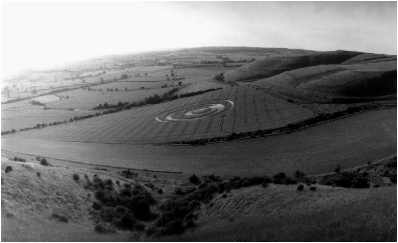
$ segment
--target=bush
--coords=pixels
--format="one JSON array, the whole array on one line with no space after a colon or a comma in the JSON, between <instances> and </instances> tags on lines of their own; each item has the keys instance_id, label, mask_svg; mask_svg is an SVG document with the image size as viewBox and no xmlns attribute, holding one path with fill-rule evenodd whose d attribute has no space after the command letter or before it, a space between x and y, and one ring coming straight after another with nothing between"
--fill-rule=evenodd
<instances>
[{"instance_id":1,"label":"bush","mask_svg":"<svg viewBox=\"0 0 398 243\"><path fill-rule=\"evenodd\" d=\"M68 222L68 218L65 216L54 213L53 213L51 217L61 222L66 223Z\"/></svg>"},{"instance_id":2,"label":"bush","mask_svg":"<svg viewBox=\"0 0 398 243\"><path fill-rule=\"evenodd\" d=\"M102 224L96 224L94 228L95 232L100 233L107 233L107 231L106 227Z\"/></svg>"},{"instance_id":3,"label":"bush","mask_svg":"<svg viewBox=\"0 0 398 243\"><path fill-rule=\"evenodd\" d=\"M200 179L194 174L189 178L189 181L193 184L197 185L201 183Z\"/></svg>"},{"instance_id":4,"label":"bush","mask_svg":"<svg viewBox=\"0 0 398 243\"><path fill-rule=\"evenodd\" d=\"M314 191L318 188L314 186L312 187L310 187L311 192L312 191Z\"/></svg>"},{"instance_id":5,"label":"bush","mask_svg":"<svg viewBox=\"0 0 398 243\"><path fill-rule=\"evenodd\" d=\"M99 210L103 207L102 206L99 202L94 201L96 202L93 202L92 207L94 210Z\"/></svg>"},{"instance_id":6,"label":"bush","mask_svg":"<svg viewBox=\"0 0 398 243\"><path fill-rule=\"evenodd\" d=\"M144 226L146 225L140 222L137 222L134 227L135 230L140 231L144 231L146 226Z\"/></svg>"},{"instance_id":7,"label":"bush","mask_svg":"<svg viewBox=\"0 0 398 243\"><path fill-rule=\"evenodd\" d=\"M75 181L79 181L80 178L78 174L73 174L73 178Z\"/></svg>"},{"instance_id":8,"label":"bush","mask_svg":"<svg viewBox=\"0 0 398 243\"><path fill-rule=\"evenodd\" d=\"M395 184L397 183L397 174L391 174L389 177L391 182Z\"/></svg>"},{"instance_id":9,"label":"bush","mask_svg":"<svg viewBox=\"0 0 398 243\"><path fill-rule=\"evenodd\" d=\"M41 173L40 172L36 172L36 174L40 179L41 177Z\"/></svg>"},{"instance_id":10,"label":"bush","mask_svg":"<svg viewBox=\"0 0 398 243\"><path fill-rule=\"evenodd\" d=\"M7 166L5 169L5 173L8 173L12 171L12 167L11 166Z\"/></svg>"},{"instance_id":11,"label":"bush","mask_svg":"<svg viewBox=\"0 0 398 243\"><path fill-rule=\"evenodd\" d=\"M48 166L49 165L48 161L44 158L41 158L40 163L40 164L44 166Z\"/></svg>"},{"instance_id":12,"label":"bush","mask_svg":"<svg viewBox=\"0 0 398 243\"><path fill-rule=\"evenodd\" d=\"M133 214L129 213L123 215L118 223L116 223L117 226L123 229L128 229L132 230L135 225L137 221L136 220Z\"/></svg>"},{"instance_id":13,"label":"bush","mask_svg":"<svg viewBox=\"0 0 398 243\"><path fill-rule=\"evenodd\" d=\"M160 194L164 193L162 192L164 191L160 188L156 191Z\"/></svg>"},{"instance_id":14,"label":"bush","mask_svg":"<svg viewBox=\"0 0 398 243\"><path fill-rule=\"evenodd\" d=\"M304 188L305 187L301 184L300 183L297 187L298 192L299 191L302 191Z\"/></svg>"},{"instance_id":15,"label":"bush","mask_svg":"<svg viewBox=\"0 0 398 243\"><path fill-rule=\"evenodd\" d=\"M18 157L14 157L13 161L26 162L26 160Z\"/></svg>"},{"instance_id":16,"label":"bush","mask_svg":"<svg viewBox=\"0 0 398 243\"><path fill-rule=\"evenodd\" d=\"M148 202L144 199L140 199L137 203L135 208L134 209L134 214L138 217L147 218L150 213L150 206Z\"/></svg>"}]
</instances>

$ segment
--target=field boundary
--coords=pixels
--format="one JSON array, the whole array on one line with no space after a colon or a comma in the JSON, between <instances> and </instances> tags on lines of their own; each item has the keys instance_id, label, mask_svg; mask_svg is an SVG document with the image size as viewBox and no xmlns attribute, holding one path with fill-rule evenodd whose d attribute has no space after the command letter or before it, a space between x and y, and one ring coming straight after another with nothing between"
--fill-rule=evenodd
<instances>
[{"instance_id":1,"label":"field boundary","mask_svg":"<svg viewBox=\"0 0 398 243\"><path fill-rule=\"evenodd\" d=\"M160 170L142 169L132 168L119 166L105 165L98 164L72 160L68 159L57 158L53 157L45 156L41 156L49 159L51 159L65 161L78 164L83 164L85 165L105 167L117 169L123 169L139 171L150 172L162 173L179 174L183 174L183 172L181 171L172 171ZM28 155L33 156L39 156L41 155L35 154L22 152L4 149L2 149L2 150L11 152L16 153Z\"/></svg>"}]
</instances>

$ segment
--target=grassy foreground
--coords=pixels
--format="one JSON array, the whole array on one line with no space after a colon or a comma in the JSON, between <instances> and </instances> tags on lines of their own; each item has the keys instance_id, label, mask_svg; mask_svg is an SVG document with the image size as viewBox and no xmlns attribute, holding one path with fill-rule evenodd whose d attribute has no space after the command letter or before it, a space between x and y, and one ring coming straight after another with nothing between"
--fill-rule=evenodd
<instances>
[{"instance_id":1,"label":"grassy foreground","mask_svg":"<svg viewBox=\"0 0 398 243\"><path fill-rule=\"evenodd\" d=\"M180 236L174 236L160 239L160 241L393 241L397 241L397 224L396 217L397 211L396 207L397 201L396 193L397 187L392 187L373 189L343 189L343 194L351 195L351 200L343 197L335 197L337 202L317 205L309 210L304 206L284 216L282 211L288 211L291 204L280 206L277 214L267 214L263 216L253 215L245 215L234 220L230 218L226 220L214 218L208 218L202 227ZM325 197L327 192L318 192L314 197ZM273 210L271 206L263 208L264 212L268 210ZM333 196L326 199L333 201ZM301 204L300 200L292 203ZM286 192L286 201L289 196ZM267 190L279 190L269 188ZM359 199L355 200L356 195ZM307 206L312 204L308 202Z\"/></svg>"}]
</instances>

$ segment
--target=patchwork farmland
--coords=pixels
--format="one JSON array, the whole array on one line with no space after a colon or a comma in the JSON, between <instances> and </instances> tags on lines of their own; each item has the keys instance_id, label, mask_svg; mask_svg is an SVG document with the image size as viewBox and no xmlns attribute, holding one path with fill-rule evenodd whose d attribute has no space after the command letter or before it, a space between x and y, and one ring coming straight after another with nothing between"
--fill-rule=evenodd
<instances>
[{"instance_id":1,"label":"patchwork farmland","mask_svg":"<svg viewBox=\"0 0 398 243\"><path fill-rule=\"evenodd\" d=\"M119 143L137 143L160 142L187 139L193 139L223 136L233 133L251 131L274 128L301 121L313 116L311 111L301 107L262 93L250 88L242 86L223 89L192 97L184 98L169 102L138 108L94 118L73 124L67 124L40 130L26 132L17 136L31 138L68 141ZM201 106L216 103L223 100L233 101L234 106L224 112L198 120L171 122L160 122L155 119L157 115L182 109L193 104Z\"/></svg>"}]
</instances>

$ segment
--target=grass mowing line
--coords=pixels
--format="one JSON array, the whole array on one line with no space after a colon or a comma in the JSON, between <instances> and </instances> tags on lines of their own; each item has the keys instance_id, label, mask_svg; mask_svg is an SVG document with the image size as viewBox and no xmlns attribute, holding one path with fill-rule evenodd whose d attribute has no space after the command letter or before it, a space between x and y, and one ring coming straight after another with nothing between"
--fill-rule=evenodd
<instances>
[{"instance_id":1,"label":"grass mowing line","mask_svg":"<svg viewBox=\"0 0 398 243\"><path fill-rule=\"evenodd\" d=\"M234 110L232 120L233 124L232 122L232 132L235 132L235 126L236 118L237 106L238 105L234 106ZM240 89L236 89L234 102L236 103L234 104L238 104L238 90Z\"/></svg>"},{"instance_id":2,"label":"grass mowing line","mask_svg":"<svg viewBox=\"0 0 398 243\"><path fill-rule=\"evenodd\" d=\"M170 135L171 135L178 126L179 124L179 122L176 122L174 126L172 128L168 133L165 138L167 139L165 140L169 140Z\"/></svg>"},{"instance_id":3,"label":"grass mowing line","mask_svg":"<svg viewBox=\"0 0 398 243\"><path fill-rule=\"evenodd\" d=\"M247 107L246 100L247 102L246 92L245 88L243 93L244 101L243 100L244 107L244 113L243 111L244 117L244 125L247 126L247 113L246 115L247 111Z\"/></svg>"},{"instance_id":4,"label":"grass mowing line","mask_svg":"<svg viewBox=\"0 0 398 243\"><path fill-rule=\"evenodd\" d=\"M194 129L191 135L192 138L194 138L196 134L196 132L200 125L202 120L200 119L198 120L196 121L198 121L197 124L196 124Z\"/></svg>"},{"instance_id":5,"label":"grass mowing line","mask_svg":"<svg viewBox=\"0 0 398 243\"><path fill-rule=\"evenodd\" d=\"M264 95L263 101L264 105L264 109L266 116L269 121L271 121L271 117L269 113L267 101L267 97L265 96Z\"/></svg>"},{"instance_id":6,"label":"grass mowing line","mask_svg":"<svg viewBox=\"0 0 398 243\"><path fill-rule=\"evenodd\" d=\"M145 111L149 113L144 117L146 118L142 118L140 123L138 124L134 130L134 132L130 135L137 136L141 133L144 128L148 125L148 120L152 118L153 119L155 119L155 114L157 114L157 113ZM157 110L161 110L168 105L170 105L167 103L162 103L157 109Z\"/></svg>"},{"instance_id":7,"label":"grass mowing line","mask_svg":"<svg viewBox=\"0 0 398 243\"><path fill-rule=\"evenodd\" d=\"M180 138L185 132L185 131L187 128L189 124L189 122L186 122L186 123L181 132L179 133L178 138Z\"/></svg>"},{"instance_id":8,"label":"grass mowing line","mask_svg":"<svg viewBox=\"0 0 398 243\"><path fill-rule=\"evenodd\" d=\"M207 129L206 127L205 134L208 134L208 132L210 128L213 121L214 116L211 116L209 121L208 122Z\"/></svg>"},{"instance_id":9,"label":"grass mowing line","mask_svg":"<svg viewBox=\"0 0 398 243\"><path fill-rule=\"evenodd\" d=\"M256 122L259 130L261 127L260 122L257 109L256 104L256 102L254 98L253 100L253 104L256 120Z\"/></svg>"}]
</instances>

